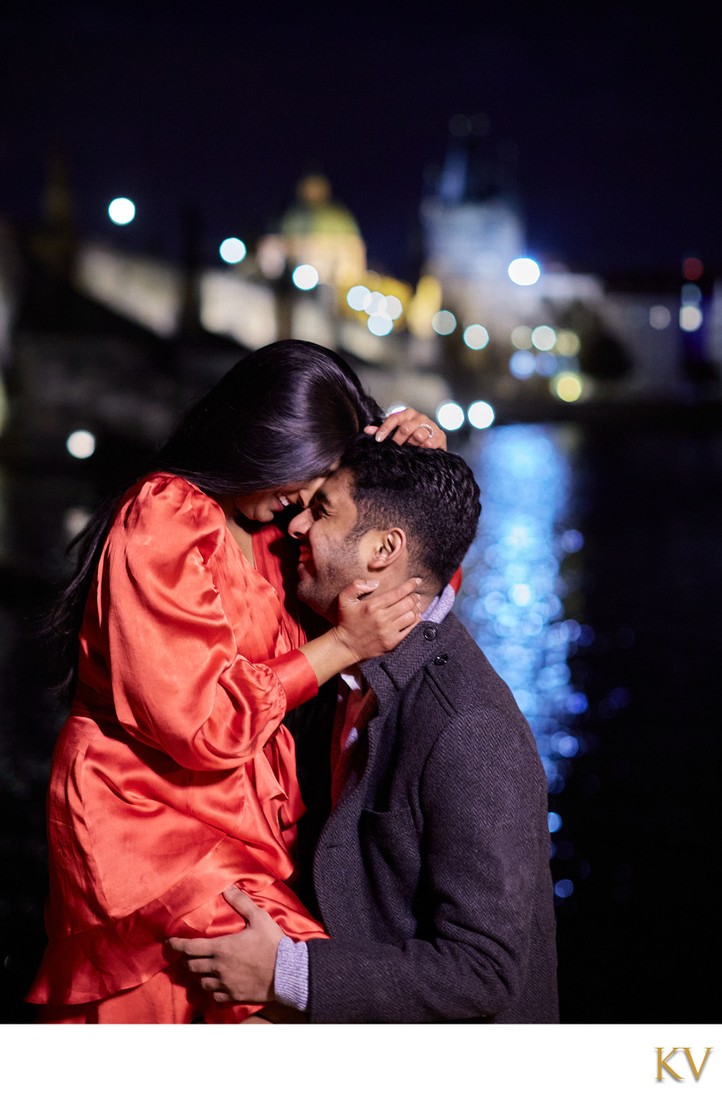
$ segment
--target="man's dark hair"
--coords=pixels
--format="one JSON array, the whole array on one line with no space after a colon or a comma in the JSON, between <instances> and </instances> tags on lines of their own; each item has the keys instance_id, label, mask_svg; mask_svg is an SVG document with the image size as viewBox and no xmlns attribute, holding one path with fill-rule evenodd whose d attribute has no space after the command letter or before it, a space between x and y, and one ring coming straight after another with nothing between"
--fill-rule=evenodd
<instances>
[{"instance_id":1,"label":"man's dark hair","mask_svg":"<svg viewBox=\"0 0 722 1105\"><path fill-rule=\"evenodd\" d=\"M358 516L352 537L372 529L399 526L407 532L411 570L423 574L430 573L441 586L447 584L463 560L476 534L481 508L479 488L467 463L455 453L405 444L400 446L388 440L379 443L366 436L356 440L343 455L342 467L351 473L353 480L352 492Z\"/></svg>"}]
</instances>

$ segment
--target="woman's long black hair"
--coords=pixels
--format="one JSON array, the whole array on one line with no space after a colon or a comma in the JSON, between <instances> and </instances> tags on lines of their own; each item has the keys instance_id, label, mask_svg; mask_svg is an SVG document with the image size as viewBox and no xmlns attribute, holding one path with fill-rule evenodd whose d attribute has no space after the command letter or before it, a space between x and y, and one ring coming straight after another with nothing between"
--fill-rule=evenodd
<instances>
[{"instance_id":1,"label":"woman's long black hair","mask_svg":"<svg viewBox=\"0 0 722 1105\"><path fill-rule=\"evenodd\" d=\"M287 487L325 474L366 424L378 424L384 417L378 405L365 391L357 376L339 355L311 342L285 339L256 350L238 361L219 382L188 411L174 432L139 476L161 471L183 476L212 497L244 494ZM60 650L60 694L71 698L76 683L78 638L87 596L107 533L128 486L103 502L70 547L77 547L78 558L75 574L53 608L48 624Z\"/></svg>"}]
</instances>

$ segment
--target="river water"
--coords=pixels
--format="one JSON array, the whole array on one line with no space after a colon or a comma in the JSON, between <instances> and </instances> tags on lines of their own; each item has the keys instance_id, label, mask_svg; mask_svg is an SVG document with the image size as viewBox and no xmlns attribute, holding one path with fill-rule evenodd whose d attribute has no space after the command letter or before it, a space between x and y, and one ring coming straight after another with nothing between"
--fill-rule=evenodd
<instances>
[{"instance_id":1,"label":"river water","mask_svg":"<svg viewBox=\"0 0 722 1105\"><path fill-rule=\"evenodd\" d=\"M513 691L535 735L548 778L553 871L557 912L562 1020L569 1023L714 1023L718 1018L716 953L721 848L719 663L722 655L722 593L719 564L722 539L722 429L688 418L682 426L668 418L662 423L623 419L598 424L504 425L449 443L471 462L482 490L483 511L478 537L467 559L457 612ZM0 943L2 1019L5 1023L30 1019L21 1002L43 945L42 908L46 879L43 804L50 752L62 715L51 693L49 663L35 634L51 580L63 564L63 545L97 495L97 482L80 467L55 471L0 468L0 841Z\"/></svg>"}]
</instances>

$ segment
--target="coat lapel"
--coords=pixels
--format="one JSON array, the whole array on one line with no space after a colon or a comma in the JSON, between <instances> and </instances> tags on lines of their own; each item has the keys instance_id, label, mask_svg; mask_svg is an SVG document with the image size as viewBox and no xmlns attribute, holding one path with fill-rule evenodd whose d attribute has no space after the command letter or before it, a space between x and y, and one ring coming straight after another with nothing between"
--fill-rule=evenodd
<instances>
[{"instance_id":1,"label":"coat lapel","mask_svg":"<svg viewBox=\"0 0 722 1105\"><path fill-rule=\"evenodd\" d=\"M351 776L319 836L316 857L317 861L325 848L335 847L356 836L358 822L368 788L381 750L388 751L387 744L396 738L395 714L401 700L404 688L417 672L438 650L437 636L440 628L432 623L421 623L394 651L363 663L361 669L364 677L376 696L378 710L360 734ZM452 614L445 619L449 628L456 623Z\"/></svg>"}]
</instances>

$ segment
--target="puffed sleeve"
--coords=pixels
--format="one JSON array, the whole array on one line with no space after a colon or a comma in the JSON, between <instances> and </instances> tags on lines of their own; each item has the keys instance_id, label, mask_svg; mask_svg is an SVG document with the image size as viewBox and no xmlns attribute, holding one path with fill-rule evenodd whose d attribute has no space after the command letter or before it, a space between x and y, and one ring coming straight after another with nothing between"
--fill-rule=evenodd
<instances>
[{"instance_id":1,"label":"puffed sleeve","mask_svg":"<svg viewBox=\"0 0 722 1105\"><path fill-rule=\"evenodd\" d=\"M167 752L179 765L197 770L221 770L233 768L257 754L279 726L288 710L311 697L317 690L316 677L304 654L297 650L263 663L252 663L240 653L213 576L213 560L225 533L225 518L216 503L184 480L163 477L149 481L117 515L99 565L98 611L105 623L113 701L118 720L133 737Z\"/></svg>"}]
</instances>

